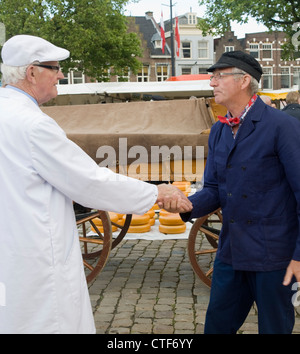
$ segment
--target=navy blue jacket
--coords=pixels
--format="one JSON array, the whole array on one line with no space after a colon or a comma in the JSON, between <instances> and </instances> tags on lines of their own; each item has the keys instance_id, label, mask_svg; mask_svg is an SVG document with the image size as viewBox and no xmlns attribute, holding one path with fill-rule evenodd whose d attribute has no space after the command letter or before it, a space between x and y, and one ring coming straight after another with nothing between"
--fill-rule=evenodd
<instances>
[{"instance_id":1,"label":"navy blue jacket","mask_svg":"<svg viewBox=\"0 0 300 354\"><path fill-rule=\"evenodd\" d=\"M286 268L291 259L300 261L300 239L299 234L300 208L300 125L298 121L276 109L265 105L259 97L247 115L234 140L229 126L218 122L212 127L209 139L209 151L204 176L204 188L188 198L193 202L193 212L181 215L184 221L205 215L221 207L223 215L223 225L219 241L218 256L223 262L231 264L235 270L270 271Z\"/></svg>"}]
</instances>

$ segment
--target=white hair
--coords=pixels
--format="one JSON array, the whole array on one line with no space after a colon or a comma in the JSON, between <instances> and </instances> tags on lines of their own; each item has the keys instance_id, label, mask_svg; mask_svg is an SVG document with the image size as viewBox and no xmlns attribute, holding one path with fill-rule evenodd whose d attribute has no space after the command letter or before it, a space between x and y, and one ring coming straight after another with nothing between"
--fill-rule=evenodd
<instances>
[{"instance_id":1,"label":"white hair","mask_svg":"<svg viewBox=\"0 0 300 354\"><path fill-rule=\"evenodd\" d=\"M257 93L259 89L259 84L257 80L252 76L250 74L251 78L250 84L249 86L250 94L253 95ZM241 73L247 75L245 74L249 74L248 73L238 68L234 67L232 71L234 73ZM237 80L240 78L238 77L235 79Z\"/></svg>"},{"instance_id":2,"label":"white hair","mask_svg":"<svg viewBox=\"0 0 300 354\"><path fill-rule=\"evenodd\" d=\"M26 70L28 66L23 66L19 67L9 66L5 64L1 64L2 79L2 83L3 85L12 84L16 84L20 81L25 79L26 77Z\"/></svg>"},{"instance_id":3,"label":"white hair","mask_svg":"<svg viewBox=\"0 0 300 354\"><path fill-rule=\"evenodd\" d=\"M1 63L2 80L2 84L3 86L11 84L16 84L20 81L24 80L26 77L26 71L29 65L16 67L17 66L9 66L5 64ZM40 69L42 68L37 68Z\"/></svg>"}]
</instances>

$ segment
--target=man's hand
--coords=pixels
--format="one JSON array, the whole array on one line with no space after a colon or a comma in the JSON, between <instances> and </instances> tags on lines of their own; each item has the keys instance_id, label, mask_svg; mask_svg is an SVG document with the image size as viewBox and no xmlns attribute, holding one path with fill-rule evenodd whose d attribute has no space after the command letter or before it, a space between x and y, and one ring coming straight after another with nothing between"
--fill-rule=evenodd
<instances>
[{"instance_id":1,"label":"man's hand","mask_svg":"<svg viewBox=\"0 0 300 354\"><path fill-rule=\"evenodd\" d=\"M289 265L287 269L283 283L285 286L289 285L291 281L293 276L295 276L297 282L300 282L300 262L298 261L292 260Z\"/></svg>"},{"instance_id":2,"label":"man's hand","mask_svg":"<svg viewBox=\"0 0 300 354\"><path fill-rule=\"evenodd\" d=\"M168 184L159 184L158 187L158 194L157 203L159 207L173 213L183 213L191 211L193 207L192 204L184 194L184 193L175 186Z\"/></svg>"}]
</instances>

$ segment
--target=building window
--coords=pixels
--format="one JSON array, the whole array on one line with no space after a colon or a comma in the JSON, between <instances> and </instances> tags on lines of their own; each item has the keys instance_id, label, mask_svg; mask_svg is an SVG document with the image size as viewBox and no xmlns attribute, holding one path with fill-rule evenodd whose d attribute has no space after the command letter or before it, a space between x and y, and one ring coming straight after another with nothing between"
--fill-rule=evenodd
<instances>
[{"instance_id":1,"label":"building window","mask_svg":"<svg viewBox=\"0 0 300 354\"><path fill-rule=\"evenodd\" d=\"M188 24L191 25L196 25L196 15L191 13L192 14L188 14Z\"/></svg>"},{"instance_id":2,"label":"building window","mask_svg":"<svg viewBox=\"0 0 300 354\"><path fill-rule=\"evenodd\" d=\"M185 67L187 68L182 68L182 75L190 75L191 73L191 68Z\"/></svg>"},{"instance_id":3,"label":"building window","mask_svg":"<svg viewBox=\"0 0 300 354\"><path fill-rule=\"evenodd\" d=\"M78 84L85 83L85 80L83 72L79 71L71 71L71 76L72 84Z\"/></svg>"},{"instance_id":4,"label":"building window","mask_svg":"<svg viewBox=\"0 0 300 354\"><path fill-rule=\"evenodd\" d=\"M191 42L182 42L182 57L185 58L191 58Z\"/></svg>"},{"instance_id":5,"label":"building window","mask_svg":"<svg viewBox=\"0 0 300 354\"><path fill-rule=\"evenodd\" d=\"M293 70L293 84L294 86L298 85L298 90L300 90L300 67L294 67Z\"/></svg>"},{"instance_id":6,"label":"building window","mask_svg":"<svg viewBox=\"0 0 300 354\"><path fill-rule=\"evenodd\" d=\"M272 52L272 44L267 43L263 43L265 44L262 44L262 59L268 60L273 59Z\"/></svg>"},{"instance_id":7,"label":"building window","mask_svg":"<svg viewBox=\"0 0 300 354\"><path fill-rule=\"evenodd\" d=\"M59 84L62 85L70 84L69 83L70 78L69 73L63 73L64 77L64 79L59 80Z\"/></svg>"},{"instance_id":8,"label":"building window","mask_svg":"<svg viewBox=\"0 0 300 354\"><path fill-rule=\"evenodd\" d=\"M149 82L149 72L150 74L149 66L145 65L139 70L137 77L137 81L140 82Z\"/></svg>"},{"instance_id":9,"label":"building window","mask_svg":"<svg viewBox=\"0 0 300 354\"><path fill-rule=\"evenodd\" d=\"M272 68L268 67L264 67L263 70L263 89L273 89L273 81Z\"/></svg>"},{"instance_id":10,"label":"building window","mask_svg":"<svg viewBox=\"0 0 300 354\"><path fill-rule=\"evenodd\" d=\"M291 79L290 72L290 68L288 67L281 67L281 88L290 88Z\"/></svg>"},{"instance_id":11,"label":"building window","mask_svg":"<svg viewBox=\"0 0 300 354\"><path fill-rule=\"evenodd\" d=\"M155 49L160 49L162 47L162 43L161 40L156 40L155 39L154 44Z\"/></svg>"},{"instance_id":12,"label":"building window","mask_svg":"<svg viewBox=\"0 0 300 354\"><path fill-rule=\"evenodd\" d=\"M199 67L198 69L198 73L201 74L208 74L207 70L208 68Z\"/></svg>"},{"instance_id":13,"label":"building window","mask_svg":"<svg viewBox=\"0 0 300 354\"><path fill-rule=\"evenodd\" d=\"M158 82L165 81L167 78L168 80L168 66L163 64L158 64L156 67L156 74L157 80Z\"/></svg>"},{"instance_id":14,"label":"building window","mask_svg":"<svg viewBox=\"0 0 300 354\"><path fill-rule=\"evenodd\" d=\"M117 81L120 82L129 82L130 80L130 70L127 66L127 68L122 69L122 74L118 76L117 77Z\"/></svg>"},{"instance_id":15,"label":"building window","mask_svg":"<svg viewBox=\"0 0 300 354\"><path fill-rule=\"evenodd\" d=\"M259 59L259 44L255 44L253 43L251 44L250 45L250 50L249 54L255 58L255 59Z\"/></svg>"},{"instance_id":16,"label":"building window","mask_svg":"<svg viewBox=\"0 0 300 354\"><path fill-rule=\"evenodd\" d=\"M199 41L198 44L198 58L201 59L207 59L209 56L208 46L208 42L206 41Z\"/></svg>"},{"instance_id":17,"label":"building window","mask_svg":"<svg viewBox=\"0 0 300 354\"><path fill-rule=\"evenodd\" d=\"M225 46L225 47L224 51L227 52L235 51L234 50L234 46Z\"/></svg>"}]
</instances>

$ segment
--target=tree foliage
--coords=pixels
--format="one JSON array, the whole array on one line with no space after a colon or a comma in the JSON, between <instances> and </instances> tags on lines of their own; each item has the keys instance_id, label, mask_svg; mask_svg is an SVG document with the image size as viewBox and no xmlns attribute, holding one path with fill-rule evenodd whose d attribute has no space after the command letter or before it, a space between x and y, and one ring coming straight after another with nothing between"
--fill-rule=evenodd
<instances>
[{"instance_id":1,"label":"tree foliage","mask_svg":"<svg viewBox=\"0 0 300 354\"><path fill-rule=\"evenodd\" d=\"M206 8L206 12L204 18L200 20L199 26L205 33L216 34L222 34L228 30L232 21L242 24L247 23L250 17L254 18L259 23L263 24L271 31L284 31L290 39L285 45L285 55L289 56L295 49L292 43L292 39L296 32L295 25L293 28L293 24L300 22L300 0L261 0L256 2L249 0L199 0L199 5L204 5Z\"/></svg>"},{"instance_id":2,"label":"tree foliage","mask_svg":"<svg viewBox=\"0 0 300 354\"><path fill-rule=\"evenodd\" d=\"M127 21L122 11L129 0L27 0L0 0L0 22L5 23L7 39L16 34L27 34L40 36L59 46L66 48L71 52L71 58L61 63L64 69L77 69L94 79L103 80L109 80L109 69L115 75L120 75L128 66L134 71L138 69L140 64L137 58L141 56L140 41L136 34L127 32Z\"/></svg>"}]
</instances>

